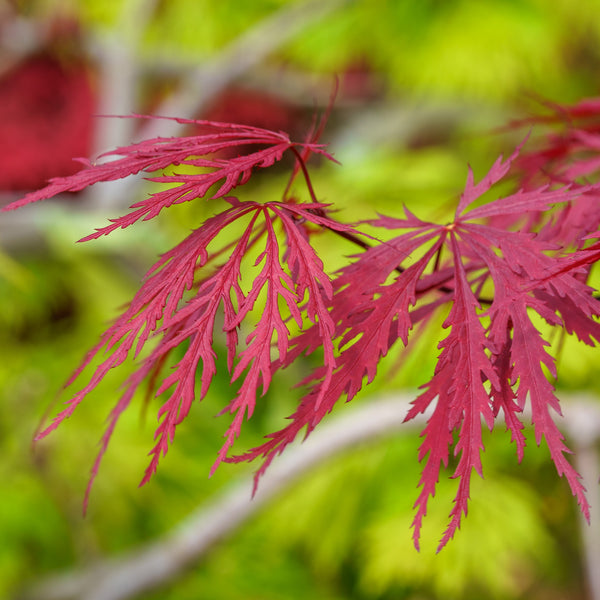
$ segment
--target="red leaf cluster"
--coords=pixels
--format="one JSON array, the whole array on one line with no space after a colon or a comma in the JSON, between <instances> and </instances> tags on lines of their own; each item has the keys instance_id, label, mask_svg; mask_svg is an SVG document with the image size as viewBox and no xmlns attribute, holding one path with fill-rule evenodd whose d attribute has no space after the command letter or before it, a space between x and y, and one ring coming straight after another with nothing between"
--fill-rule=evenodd
<instances>
[{"instance_id":1,"label":"red leaf cluster","mask_svg":"<svg viewBox=\"0 0 600 600\"><path fill-rule=\"evenodd\" d=\"M183 138L146 140L114 151L117 159L87 166L72 176L51 180L46 187L12 204L9 209L89 185L182 164L202 168L195 174L151 175L150 180L171 185L132 205L131 212L83 239L89 240L157 215L164 207L199 198L224 198L229 206L203 223L150 269L133 301L106 332L68 382L72 385L88 365L101 358L90 379L38 437L43 437L64 420L110 371L131 355L140 361L110 417L92 479L118 419L143 381L150 381L155 395L163 397L151 460L142 483L151 477L195 398L205 398L216 371L216 333L224 340L231 383L237 383L237 393L222 412L232 416L213 470L220 463L264 458L256 479L303 429L308 435L343 396L349 401L376 376L379 361L399 340L406 346L416 325L445 310L444 334L434 375L414 402L406 420L431 408L418 458L425 462L413 525L415 546L442 467L447 467L452 453L458 457L454 473L459 486L440 548L453 536L467 510L472 471L482 476L482 421L491 429L501 414L521 460L526 445L521 414L529 403L537 445L544 439L560 476L564 475L586 518L590 515L581 480L564 455L569 452L551 414L561 410L548 374L556 375L555 359L548 353L547 332L537 330L540 322L574 335L590 346L600 341L600 305L587 282L590 270L600 256L600 244L588 242L589 234L597 231L600 211L594 207L592 224L581 222L584 209L594 204L598 189L592 182L591 158L583 172L557 162L544 182L534 185L532 177L525 176L526 187L482 205L480 198L505 176L535 162L536 152L524 154L521 146L505 161L501 156L478 183L470 170L452 223L424 222L405 208L404 217L378 216L370 225L394 232L395 237L382 243L371 237L368 244L358 228L335 221L324 204L317 202L305 163L311 152L331 158L317 141L321 128L305 143L292 142L287 135L247 126L201 121L202 134ZM268 435L265 443L241 455L228 456L245 418L252 417L259 392L266 393L276 371L317 350L323 354L321 364L300 383L308 388L286 427ZM297 161L292 177L302 170L311 200L300 204L285 191L281 200L260 203L229 197L230 192L247 182L255 168L272 166L289 150ZM325 229L356 243L363 251L336 273L330 275L311 244L311 234ZM242 230L235 244L222 243L220 235L234 225ZM176 347L186 349L165 376L162 371ZM242 341L238 335L243 323L250 323L250 334ZM578 145L563 154L576 163ZM589 130L586 149L591 154L595 147ZM253 278L242 286L242 271ZM151 338L159 340L142 353ZM219 159L221 150L235 153Z\"/></svg>"}]
</instances>

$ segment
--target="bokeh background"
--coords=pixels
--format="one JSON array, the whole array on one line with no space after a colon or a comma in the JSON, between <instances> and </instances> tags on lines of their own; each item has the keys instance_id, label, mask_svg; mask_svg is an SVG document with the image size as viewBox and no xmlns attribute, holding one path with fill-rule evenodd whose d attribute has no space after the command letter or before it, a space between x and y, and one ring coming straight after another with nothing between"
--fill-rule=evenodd
<instances>
[{"instance_id":1,"label":"bokeh background","mask_svg":"<svg viewBox=\"0 0 600 600\"><path fill-rule=\"evenodd\" d=\"M481 176L500 152L511 151L524 132L499 130L504 123L536 113L541 99L569 103L599 94L600 54L599 0L557 0L318 0L0 0L0 200L3 205L44 184L47 178L76 171L75 156L91 156L146 136L184 134L173 123L106 118L97 115L157 114L248 123L304 136L314 114L326 108L336 78L340 88L324 137L341 165L313 165L316 195L338 207L340 219L348 221L398 213L403 203L420 216L441 219L461 192L468 164ZM157 402L135 404L119 425L94 488L87 517L82 517L82 497L106 416L114 403L123 372L106 381L54 435L32 447L32 437L48 407L69 397L60 388L122 304L127 302L156 256L172 247L215 209L203 202L191 203L98 241L78 245L74 242L122 211L147 190L143 181L105 186L1 215L0 222L0 598L92 598L93 588L78 594L60 591L55 576L82 570L161 538L228 486L251 475L252 467L224 465L210 481L207 476L227 424L215 416L233 394L225 376L180 427L173 447L152 483L138 490L152 440ZM356 448L316 468L181 573L141 597L148 599L394 599L481 598L565 600L595 598L588 579L590 565L600 569L600 556L588 542L566 483L557 477L546 450L530 442L523 465L517 466L514 449L501 429L486 437L485 480L474 480L470 513L454 542L435 555L456 485L444 478L426 521L422 553L414 550L409 529L420 470L417 460L418 429L408 427L397 434ZM407 399L430 376L438 351L436 334L424 334L408 355L390 355L376 380L353 404L395 395ZM576 396L593 406L599 389L594 352L567 341L561 348L559 388L566 405ZM236 449L242 450L281 424L299 395L288 388L293 375L276 381ZM246 199L277 198L287 181L285 167L258 174L241 193ZM325 236L318 248L333 270L353 249ZM597 439L579 443L576 435L569 440L597 467Z\"/></svg>"}]
</instances>

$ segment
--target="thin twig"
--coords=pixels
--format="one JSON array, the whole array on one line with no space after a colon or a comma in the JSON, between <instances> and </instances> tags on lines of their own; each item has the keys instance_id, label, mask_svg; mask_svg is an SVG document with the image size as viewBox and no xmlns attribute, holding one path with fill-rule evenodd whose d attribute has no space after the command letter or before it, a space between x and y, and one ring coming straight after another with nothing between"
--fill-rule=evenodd
<instances>
[{"instance_id":1,"label":"thin twig","mask_svg":"<svg viewBox=\"0 0 600 600\"><path fill-rule=\"evenodd\" d=\"M166 100L155 112L160 115L184 118L192 118L206 107L208 103L230 83L260 63L272 53L313 24L328 16L335 11L349 4L351 0L307 0L309 1L285 5L282 9L267 17L239 36L211 60L191 72L176 95ZM141 138L152 138L157 136L177 135L180 131L181 125L173 121L155 122L150 121L141 131Z\"/></svg>"}]
</instances>

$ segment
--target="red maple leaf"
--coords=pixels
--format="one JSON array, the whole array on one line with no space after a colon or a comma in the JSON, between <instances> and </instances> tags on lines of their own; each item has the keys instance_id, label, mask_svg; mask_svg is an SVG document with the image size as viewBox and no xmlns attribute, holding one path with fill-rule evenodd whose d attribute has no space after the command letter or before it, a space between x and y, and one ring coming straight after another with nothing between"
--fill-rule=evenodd
<instances>
[{"instance_id":1,"label":"red maple leaf","mask_svg":"<svg viewBox=\"0 0 600 600\"><path fill-rule=\"evenodd\" d=\"M156 395L172 390L159 411L160 424L156 432L156 444L151 452L152 460L141 483L147 482L174 437L176 427L186 416L194 399L199 368L200 399L206 395L216 370L213 337L217 315L224 311L224 332L232 381L242 380L236 397L223 411L234 415L215 467L225 457L240 429L244 418L252 415L259 385L266 394L275 366L270 356L275 339L280 363L285 361L290 334L285 319L292 317L301 328L306 318L318 328L324 350L324 367L330 379L335 363L332 343L334 327L327 309L332 292L330 280L305 234L306 223L346 233L353 229L328 218L326 205L320 203L274 202L242 202L225 194L247 181L255 167L269 167L289 149L301 160L313 151L330 158L321 145L310 142L295 144L284 134L246 126L197 121L192 122L208 132L186 138L154 139L115 150L113 154L123 157L106 163L90 164L72 176L54 179L44 188L4 208L8 210L67 191L80 190L99 181L108 181L145 171L155 171L176 163L203 167L200 174L155 175L149 179L175 185L131 206L133 211L81 240L87 241L154 216L172 204L204 197L215 184L219 186L210 198L225 198L231 207L208 220L164 256L149 270L141 287L125 311L104 334L66 384L71 386L103 349L105 356L86 385L71 397L67 405L37 437L42 438L58 426L99 383L111 369L120 365L130 355L138 356L151 336L159 336L162 340L125 384L125 391L111 414L98 457L92 470L91 485L117 421L144 379L154 382ZM245 218L248 223L226 262L210 270L208 264L227 251L227 247L211 251L208 246L231 224ZM265 244L254 264L263 266L247 292L241 288L242 262L261 242ZM237 330L251 314L260 293L266 292L266 306L241 350ZM161 382L158 377L172 349L188 342L186 354ZM204 157L225 148L239 150L237 155L228 159ZM246 150L260 144L258 151Z\"/></svg>"},{"instance_id":2,"label":"red maple leaf","mask_svg":"<svg viewBox=\"0 0 600 600\"><path fill-rule=\"evenodd\" d=\"M344 393L349 401L361 389L364 377L370 382L374 378L379 360L399 337L406 345L412 326L446 303L451 307L443 326L451 332L440 344L441 352L433 378L415 401L407 420L436 403L426 428L418 459L428 459L421 478L422 490L416 504L414 540L418 548L422 517L426 514L428 498L434 494L442 464L447 467L455 430L459 435L453 451L461 456L453 476L460 480L449 525L440 543L440 549L453 535L467 511L470 478L473 470L482 475L480 454L482 450L481 419L491 428L501 408L521 459L526 441L518 415L530 401L537 444L544 436L560 475L565 475L586 517L590 514L579 477L563 456L567 449L548 409L560 412L558 401L543 369L555 372L553 358L543 349L548 344L536 330L530 317L535 311L550 324L574 331L586 344L598 339L600 307L588 287L577 276L583 264L591 264L596 258L589 252L571 267L561 267L566 259L562 254L550 253L555 247L531 233L505 230L473 221L548 209L555 203L577 201L589 188L540 188L527 192L518 192L466 212L468 206L504 176L518 155L518 150L507 161L498 160L483 180L475 185L471 171L453 223L444 226L422 221L407 211L405 220L382 216L372 224L391 229L409 229L405 234L366 251L356 262L341 270L333 283L335 292L331 308L340 350L332 382L324 380L322 367L305 380L317 382L292 416L292 422L260 446L234 460L251 460L261 455L266 459L257 476L305 427L309 433ZM293 356L318 348L318 333L312 329L298 336ZM493 301L484 311L477 300L482 288L493 283ZM427 274L427 269L443 249L449 254L448 265ZM424 254L405 269L397 267L423 248ZM396 271L395 282L386 281Z\"/></svg>"},{"instance_id":3,"label":"red maple leaf","mask_svg":"<svg viewBox=\"0 0 600 600\"><path fill-rule=\"evenodd\" d=\"M104 349L104 357L87 383L38 437L43 437L63 421L112 369L131 355L140 358L139 368L126 380L124 393L113 410L92 475L92 481L118 419L143 381L149 380L157 396L164 394L151 460L142 482L148 481L173 440L177 426L188 414L199 384L199 400L207 394L216 371L216 332L219 314L223 315L220 335L224 338L231 383L239 382L237 394L221 412L233 415L215 464L264 458L255 480L303 429L308 435L343 396L350 401L376 374L379 362L399 340L406 346L417 323L428 321L435 312L446 311L443 326L449 332L439 344L440 353L434 374L414 402L406 420L432 407L418 458L425 461L413 525L416 547L430 496L434 495L441 468L448 466L451 449L458 458L453 475L458 481L457 493L440 549L453 536L467 510L472 472L482 475L482 421L491 429L502 412L520 461L526 445L521 414L529 403L537 444L544 438L559 474L565 476L586 518L590 513L579 476L564 456L568 450L551 414L561 409L548 373L555 374L555 360L547 351L548 342L533 323L541 318L549 328L558 327L593 346L600 338L600 306L586 282L592 265L600 258L600 244L589 243L587 227L577 236L573 220L567 236L555 219L568 220L565 205L576 212L597 193L597 187L572 180L553 180L470 208L515 166L521 146L505 161L500 157L482 180L476 183L471 169L452 222L441 224L421 220L405 208L404 218L380 215L371 225L400 233L389 241L367 243L358 229L334 220L325 205L317 201L305 164L311 152L331 158L317 141L323 126L317 126L304 144L292 142L287 135L247 126L192 121L207 133L185 138L147 140L115 151L121 158L100 164L92 164L70 177L54 179L46 187L9 206L8 210L66 191L80 190L92 184L181 164L203 168L200 174L151 175L151 180L172 185L131 206L133 211L83 239L89 240L152 217L172 204L205 197L226 199L229 207L207 220L151 268L130 305L102 337L67 384L72 384ZM237 456L227 456L245 420L253 415L259 391L265 394L276 371L317 350L322 351L322 363L299 383L309 387L286 427L269 435L263 444ZM299 203L285 191L281 200L262 203L238 200L227 194L248 181L254 168L271 166L290 150L297 160L291 177L303 172L311 202ZM362 253L331 277L310 243L314 230L330 230L361 246ZM219 246L220 234L236 222L244 231L234 244ZM161 374L173 350L181 346L186 349L167 376ZM251 322L251 332L244 341L237 337L242 322ZM242 286L242 265L249 265L253 280ZM159 339L147 356L140 354L151 337ZM234 148L236 155L224 160L213 153ZM290 333L291 320L299 332Z\"/></svg>"}]
</instances>

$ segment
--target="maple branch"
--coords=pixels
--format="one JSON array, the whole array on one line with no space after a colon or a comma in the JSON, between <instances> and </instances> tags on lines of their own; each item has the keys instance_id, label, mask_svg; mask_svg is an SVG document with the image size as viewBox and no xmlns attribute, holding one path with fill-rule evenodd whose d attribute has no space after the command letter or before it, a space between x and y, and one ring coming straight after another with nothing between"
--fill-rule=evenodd
<instances>
[{"instance_id":1,"label":"maple branch","mask_svg":"<svg viewBox=\"0 0 600 600\"><path fill-rule=\"evenodd\" d=\"M178 526L155 541L118 556L106 559L93 565L42 580L22 593L21 600L125 600L170 582L209 553L215 545L229 537L278 495L293 486L305 473L322 466L324 461L350 449L355 450L357 444L378 442L385 436L394 435L412 426L404 421L413 395L397 393L378 400L373 400L332 420L318 429L302 444L290 449L275 462L264 475L253 500L250 499L253 480L249 477L221 493L182 520ZM597 401L588 397L572 396L565 403L564 428L576 440L581 434L581 423L585 424L585 442L591 453L600 438L600 407ZM583 536L587 539L583 551L587 564L592 567L588 574L592 600L600 600L597 584L598 544L600 519L594 514L591 527L582 521ZM579 467L590 490L597 488L598 468L597 459ZM414 426L424 424L429 415L418 414L412 422ZM598 513L600 502L595 501L593 505Z\"/></svg>"},{"instance_id":2,"label":"maple branch","mask_svg":"<svg viewBox=\"0 0 600 600\"><path fill-rule=\"evenodd\" d=\"M190 73L180 91L174 96L168 99L157 109L156 114L180 117L192 117L206 107L209 101L233 81L257 65L275 51L303 31L309 26L348 4L352 0L306 0L308 1L288 5L268 16L235 39L216 56ZM177 135L179 130L174 122L166 129L156 123L150 122L141 132L142 138L151 138L160 135Z\"/></svg>"},{"instance_id":3,"label":"maple branch","mask_svg":"<svg viewBox=\"0 0 600 600\"><path fill-rule=\"evenodd\" d=\"M598 440L600 436L599 425L596 419L590 419L586 406L591 405L597 409L597 403L593 403L593 399L583 397L568 405L569 413L564 422L565 431L573 441L575 466L587 488L587 494L590 505L590 521L589 526L582 513L578 515L580 526L585 577L590 600L600 600L600 571L598 567L600 563L600 486L598 482L600 471L600 459L598 451Z\"/></svg>"},{"instance_id":4,"label":"maple branch","mask_svg":"<svg viewBox=\"0 0 600 600\"><path fill-rule=\"evenodd\" d=\"M304 177L307 188L312 201L312 202L317 203L319 202L316 196L305 162L301 154L295 146L291 146L291 150L294 154L296 158ZM287 188L285 193L284 191L284 197L287 192ZM325 216L324 212L320 216Z\"/></svg>"},{"instance_id":5,"label":"maple branch","mask_svg":"<svg viewBox=\"0 0 600 600\"><path fill-rule=\"evenodd\" d=\"M294 145L290 149L294 154L302 172L304 177L307 189L313 203L319 203L315 193L306 164L301 154ZM365 250L369 249L371 246L365 241L350 232L343 230L335 229L324 224L323 227L358 246ZM315 209L311 211L318 216L332 220L323 209ZM398 267L397 271L401 272L405 269Z\"/></svg>"},{"instance_id":6,"label":"maple branch","mask_svg":"<svg viewBox=\"0 0 600 600\"><path fill-rule=\"evenodd\" d=\"M335 229L324 224L322 226L330 231L365 250L368 250L373 247L367 242L349 231ZM290 149L295 155L301 170L305 179L306 185L313 202L318 203L305 162L296 147L292 146ZM454 293L454 289L445 285L440 285L441 281L423 288L417 289L418 294L422 296L431 291L436 289L445 294L450 294ZM480 304L491 305L492 299L477 295L476 298ZM331 217L327 216L324 209L321 208L310 211L319 216L333 220ZM438 270L441 248L436 254L436 261L434 267L434 271ZM405 273L405 268L399 265L394 270L400 274ZM446 280L451 280L453 276L449 274Z\"/></svg>"},{"instance_id":7,"label":"maple branch","mask_svg":"<svg viewBox=\"0 0 600 600\"><path fill-rule=\"evenodd\" d=\"M154 15L158 0L136 0L123 3L118 20L115 26L101 36L92 39L93 53L99 66L99 105L97 111L98 115L126 115L136 112L136 100L139 81L140 66L136 54L147 25ZM102 153L108 148L123 146L129 143L134 130L135 123L131 120L110 118L102 120L102 125L95 128L94 155ZM90 195L110 207L111 195L103 188L91 188Z\"/></svg>"}]
</instances>

